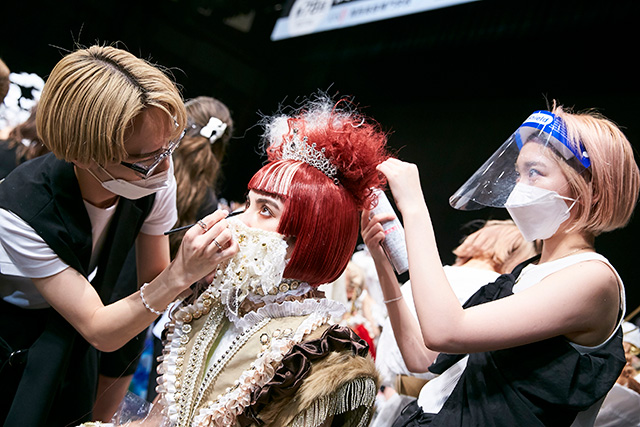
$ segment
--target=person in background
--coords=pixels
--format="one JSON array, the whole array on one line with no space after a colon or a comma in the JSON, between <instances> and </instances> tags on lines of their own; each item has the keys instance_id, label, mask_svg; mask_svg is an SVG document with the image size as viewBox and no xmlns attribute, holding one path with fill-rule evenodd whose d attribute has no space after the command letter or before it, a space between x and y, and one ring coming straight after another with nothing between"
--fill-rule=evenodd
<instances>
[{"instance_id":1,"label":"person in background","mask_svg":"<svg viewBox=\"0 0 640 427\"><path fill-rule=\"evenodd\" d=\"M360 243L352 256L351 261L359 267L364 272L364 282L367 290L374 302L372 306L372 316L378 326L382 326L388 317L381 288L379 282L375 267L375 264L369 253L368 249L364 243ZM399 276L399 278L406 280L406 274Z\"/></svg>"},{"instance_id":2,"label":"person in background","mask_svg":"<svg viewBox=\"0 0 640 427\"><path fill-rule=\"evenodd\" d=\"M197 281L212 272L212 266L234 255L238 248L226 226L226 212L216 211L187 233L174 261L170 264L168 238L162 234L176 222L175 183L172 172L171 152L178 146L187 124L184 103L174 83L157 67L119 48L98 45L74 51L62 58L50 73L38 105L37 130L49 153L15 168L0 184L0 381L0 418L6 426L65 425L91 419L97 383L98 351L113 352L142 331L175 299ZM115 302L108 303L128 252L135 243L139 289Z\"/></svg>"},{"instance_id":3,"label":"person in background","mask_svg":"<svg viewBox=\"0 0 640 427\"><path fill-rule=\"evenodd\" d=\"M4 102L5 98L9 91L11 82L10 81L10 70L4 61L0 58L0 111L4 106ZM4 123L0 123L0 140L8 136L8 134L11 129L12 128Z\"/></svg>"},{"instance_id":4,"label":"person in background","mask_svg":"<svg viewBox=\"0 0 640 427\"><path fill-rule=\"evenodd\" d=\"M440 375L468 354L467 367L437 413L426 412L415 402L408 405L393 426L437 425L570 425L574 422L592 423L604 397L616 381L625 364L622 342L622 325L626 304L622 281L608 260L594 251L595 236L622 227L628 223L637 201L640 184L640 175L631 144L612 122L593 112L573 114L556 105L553 111L535 111L498 150L450 199L451 206L461 209L476 209L482 206L506 207L525 239L543 241L540 256L521 264L510 273L483 287L462 306L452 289L442 267L428 210L422 191L417 166L395 159L388 159L377 168L387 179L405 225L412 292L420 327L419 331L406 331L406 337L422 337L411 342L415 351L434 363L423 368ZM374 258L391 317L399 317L400 324L409 328L413 320L406 315L405 303L391 266L378 244L385 238L381 222L390 219L382 215L369 219L366 211L363 215L363 235Z\"/></svg>"},{"instance_id":5,"label":"person in background","mask_svg":"<svg viewBox=\"0 0 640 427\"><path fill-rule=\"evenodd\" d=\"M449 369L441 376L421 371L430 361L419 360L420 354L415 354L406 346L409 342L404 335L406 329L419 331L411 289L411 285L408 281L401 288L406 305L414 319L413 327L403 329L403 325L392 324L397 318L388 318L383 327L378 346L385 349L376 360L376 366L381 374L386 398L378 403L379 414L371 425L377 427L388 426L395 420L403 406L419 397L419 406L438 405L438 400L447 395L447 390L454 386L465 367L467 358L460 360L455 369ZM507 274L520 263L536 255L538 251L534 243L525 241L515 224L510 220L489 220L487 221L474 221L462 228L481 227L465 237L452 252L457 256L453 265L444 267L444 271L461 305L481 287L493 281L501 274ZM420 340L421 336L415 336L412 341Z\"/></svg>"},{"instance_id":6,"label":"person in background","mask_svg":"<svg viewBox=\"0 0 640 427\"><path fill-rule=\"evenodd\" d=\"M10 70L4 61L0 58L0 103L2 103L9 90L10 82L9 78L10 74Z\"/></svg>"},{"instance_id":7,"label":"person in background","mask_svg":"<svg viewBox=\"0 0 640 427\"><path fill-rule=\"evenodd\" d=\"M178 220L175 227L191 224L218 209L218 185L221 177L222 163L231 137L233 133L233 121L228 107L216 98L205 96L200 96L185 102L188 119L187 131L178 150L174 152L174 166L177 185L177 198ZM177 232L170 235L171 252L174 256L185 232Z\"/></svg>"},{"instance_id":8,"label":"person in background","mask_svg":"<svg viewBox=\"0 0 640 427\"><path fill-rule=\"evenodd\" d=\"M18 73L9 71L5 64L0 64L0 95L5 94L0 99L0 140L8 139L9 134L14 127L28 120L32 109L37 103L44 85L44 81L41 77L34 73L22 72Z\"/></svg>"},{"instance_id":9,"label":"person in background","mask_svg":"<svg viewBox=\"0 0 640 427\"><path fill-rule=\"evenodd\" d=\"M10 130L7 140L0 140L0 179L5 177L20 164L24 162L40 156L49 152L45 145L42 143L37 134L36 121L37 103L32 109L28 119Z\"/></svg>"},{"instance_id":10,"label":"person in background","mask_svg":"<svg viewBox=\"0 0 640 427\"><path fill-rule=\"evenodd\" d=\"M374 317L373 313L375 302L367 290L364 271L356 264L350 260L343 274L344 278L344 283L347 300L347 309L340 323L349 327L354 330L357 334L369 344L369 350L373 358L376 359L376 342L380 334L380 326Z\"/></svg>"}]
</instances>

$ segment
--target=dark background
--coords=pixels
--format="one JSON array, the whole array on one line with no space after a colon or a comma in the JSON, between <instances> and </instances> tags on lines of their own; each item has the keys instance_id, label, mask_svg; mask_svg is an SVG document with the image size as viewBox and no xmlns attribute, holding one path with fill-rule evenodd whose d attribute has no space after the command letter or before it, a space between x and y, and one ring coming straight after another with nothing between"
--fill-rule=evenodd
<instances>
[{"instance_id":1,"label":"dark background","mask_svg":"<svg viewBox=\"0 0 640 427\"><path fill-rule=\"evenodd\" d=\"M332 94L352 95L363 110L390 132L390 143L402 159L419 164L426 199L430 207L444 263L454 262L450 252L462 236L461 225L476 218L507 218L504 210L456 211L448 206L448 197L481 165L533 110L546 108L553 100L577 110L595 108L616 122L625 132L636 149L640 143L638 66L638 1L479 1L334 31L274 42L269 39L275 22L287 5L284 0L162 0L116 1L18 2L3 6L4 41L0 42L0 56L14 72L34 72L44 77L66 51L73 50L76 44L114 43L146 59L170 68L187 99L201 95L215 96L230 106L237 128L225 163L222 196L232 200L242 200L247 182L263 161L257 152L259 112L272 114L280 103L290 104L320 88ZM640 221L636 216L627 228L598 237L596 247L615 264L627 287L629 313L640 304L640 289L634 264L638 259L637 239Z\"/></svg>"}]
</instances>

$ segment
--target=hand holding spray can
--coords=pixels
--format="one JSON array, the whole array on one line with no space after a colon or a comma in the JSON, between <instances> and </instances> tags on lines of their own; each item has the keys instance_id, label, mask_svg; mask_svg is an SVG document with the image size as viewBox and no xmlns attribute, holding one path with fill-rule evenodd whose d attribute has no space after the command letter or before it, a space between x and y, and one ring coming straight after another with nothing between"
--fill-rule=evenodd
<instances>
[{"instance_id":1,"label":"hand holding spray can","mask_svg":"<svg viewBox=\"0 0 640 427\"><path fill-rule=\"evenodd\" d=\"M371 216L383 213L391 213L396 216L393 220L382 223L385 234L385 238L381 244L386 255L397 274L402 274L408 270L408 257L407 253L404 229L388 199L384 192L379 189L373 189L374 193L377 194L378 200L377 206L371 210Z\"/></svg>"}]
</instances>

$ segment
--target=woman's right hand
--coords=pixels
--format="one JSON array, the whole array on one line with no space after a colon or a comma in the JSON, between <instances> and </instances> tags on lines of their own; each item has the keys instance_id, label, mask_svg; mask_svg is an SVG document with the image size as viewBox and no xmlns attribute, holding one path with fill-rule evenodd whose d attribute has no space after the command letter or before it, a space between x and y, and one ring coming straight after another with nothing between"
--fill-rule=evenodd
<instances>
[{"instance_id":1,"label":"woman's right hand","mask_svg":"<svg viewBox=\"0 0 640 427\"><path fill-rule=\"evenodd\" d=\"M199 223L190 228L186 233L171 266L172 273L177 274L176 278L187 287L196 281L212 273L219 263L227 260L235 255L239 249L238 243L234 240L226 220L228 211L217 210L200 221L206 226L206 230Z\"/></svg>"},{"instance_id":2,"label":"woman's right hand","mask_svg":"<svg viewBox=\"0 0 640 427\"><path fill-rule=\"evenodd\" d=\"M420 207L420 203L424 204L424 199L421 187L418 168L415 164L405 162L395 158L390 158L377 166L377 170L382 173L386 177L397 207L403 214L408 213L411 208Z\"/></svg>"}]
</instances>

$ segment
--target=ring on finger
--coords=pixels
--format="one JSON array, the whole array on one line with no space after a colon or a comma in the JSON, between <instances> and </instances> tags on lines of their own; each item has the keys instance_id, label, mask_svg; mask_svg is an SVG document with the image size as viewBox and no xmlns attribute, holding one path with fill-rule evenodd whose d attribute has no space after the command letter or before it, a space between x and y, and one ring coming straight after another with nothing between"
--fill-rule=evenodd
<instances>
[{"instance_id":1,"label":"ring on finger","mask_svg":"<svg viewBox=\"0 0 640 427\"><path fill-rule=\"evenodd\" d=\"M218 248L221 252L223 249L223 248L219 242L215 239L214 238L213 242Z\"/></svg>"},{"instance_id":2,"label":"ring on finger","mask_svg":"<svg viewBox=\"0 0 640 427\"><path fill-rule=\"evenodd\" d=\"M202 220L198 220L197 223L205 232L208 231L208 227L206 223Z\"/></svg>"}]
</instances>

